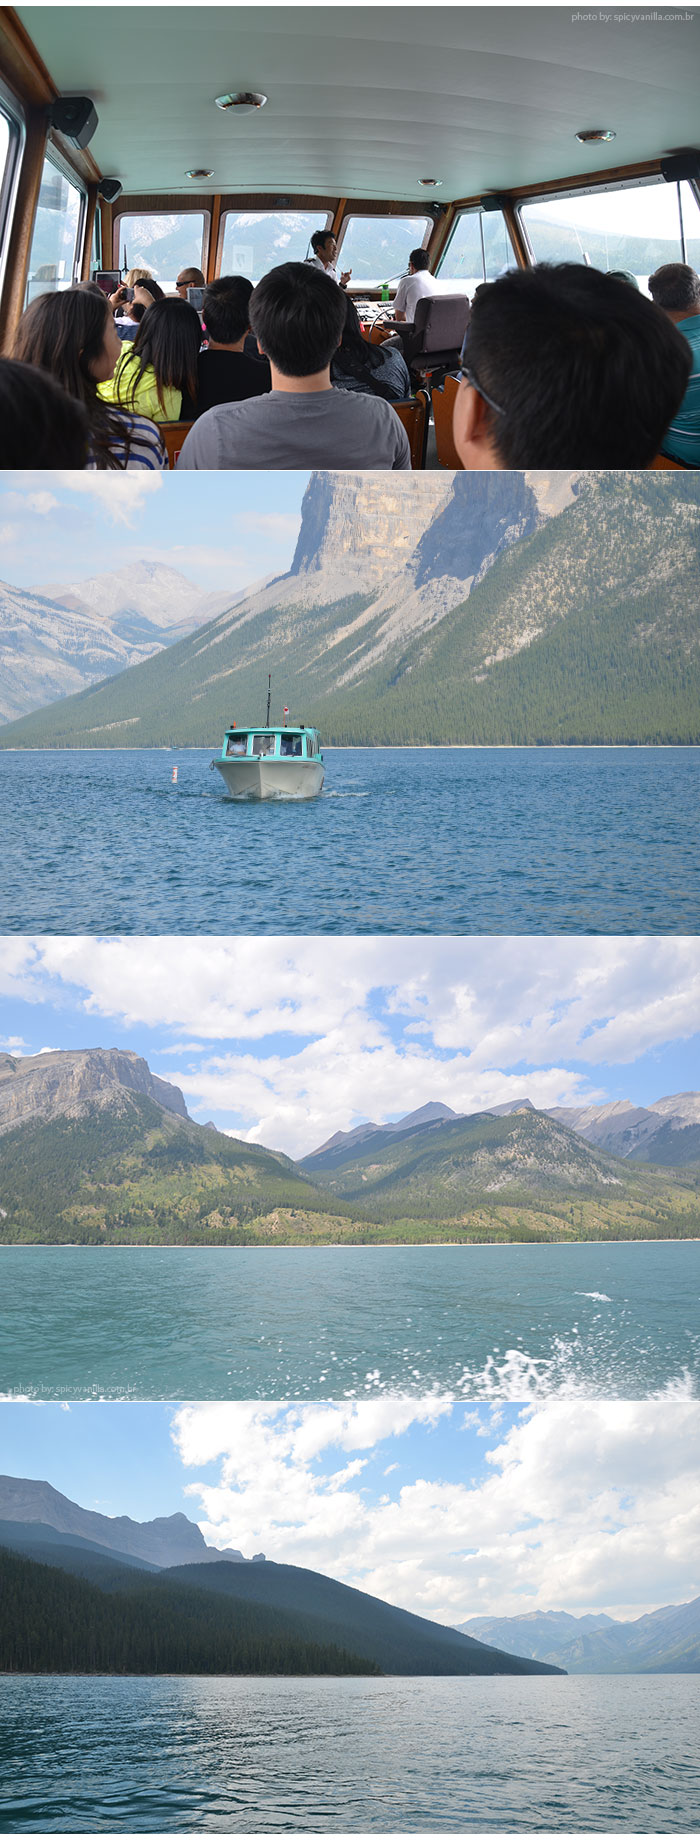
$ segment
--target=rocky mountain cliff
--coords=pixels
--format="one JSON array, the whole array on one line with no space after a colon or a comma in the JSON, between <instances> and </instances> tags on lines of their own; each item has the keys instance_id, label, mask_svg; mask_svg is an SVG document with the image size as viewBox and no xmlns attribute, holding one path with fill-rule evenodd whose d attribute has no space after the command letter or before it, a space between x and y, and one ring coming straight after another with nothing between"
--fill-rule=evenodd
<instances>
[{"instance_id":1,"label":"rocky mountain cliff","mask_svg":"<svg viewBox=\"0 0 700 1843\"><path fill-rule=\"evenodd\" d=\"M243 1561L242 1552L209 1549L199 1527L180 1512L141 1523L126 1516L111 1517L85 1509L63 1495L47 1482L2 1475L0 1479L0 1520L12 1523L47 1525L52 1529L96 1543L108 1550L165 1567L210 1561Z\"/></svg>"},{"instance_id":2,"label":"rocky mountain cliff","mask_svg":"<svg viewBox=\"0 0 700 1843\"><path fill-rule=\"evenodd\" d=\"M47 1122L61 1117L80 1118L94 1108L118 1108L120 1098L126 1092L145 1095L171 1114L188 1119L187 1109L180 1089L152 1074L146 1061L132 1052L115 1049L88 1049L73 1051L49 1051L36 1056L20 1057L0 1052L0 1134L32 1122Z\"/></svg>"},{"instance_id":3,"label":"rocky mountain cliff","mask_svg":"<svg viewBox=\"0 0 700 1843\"><path fill-rule=\"evenodd\" d=\"M37 595L50 597L84 614L99 618L129 644L163 645L179 639L232 604L238 598L229 591L204 592L179 571L164 563L140 560L113 571L67 584L45 585L32 591Z\"/></svg>"},{"instance_id":4,"label":"rocky mountain cliff","mask_svg":"<svg viewBox=\"0 0 700 1843\"><path fill-rule=\"evenodd\" d=\"M583 1138L615 1155L633 1161L680 1166L700 1163L700 1094L689 1092L662 1098L646 1107L636 1106L627 1100L582 1108L555 1108L549 1110L551 1117L560 1120Z\"/></svg>"}]
</instances>

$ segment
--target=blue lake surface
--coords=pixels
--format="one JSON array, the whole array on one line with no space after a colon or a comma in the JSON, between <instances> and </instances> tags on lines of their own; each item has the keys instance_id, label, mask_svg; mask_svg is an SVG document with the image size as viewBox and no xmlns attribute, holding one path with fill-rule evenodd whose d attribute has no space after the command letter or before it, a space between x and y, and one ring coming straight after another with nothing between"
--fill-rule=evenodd
<instances>
[{"instance_id":1,"label":"blue lake surface","mask_svg":"<svg viewBox=\"0 0 700 1843\"><path fill-rule=\"evenodd\" d=\"M0 1393L47 1399L319 1399L443 1393L461 1399L516 1400L562 1397L694 1398L700 1395L700 1243L661 1243L527 1247L255 1248L0 1248Z\"/></svg>"},{"instance_id":2,"label":"blue lake surface","mask_svg":"<svg viewBox=\"0 0 700 1843\"><path fill-rule=\"evenodd\" d=\"M261 1679L191 1678L7 1678L0 1680L0 1828L4 1832L339 1832L593 1832L688 1833L696 1826L700 1788L697 1737L700 1725L700 1677L638 1678Z\"/></svg>"},{"instance_id":3,"label":"blue lake surface","mask_svg":"<svg viewBox=\"0 0 700 1843\"><path fill-rule=\"evenodd\" d=\"M225 800L218 775L209 772L210 750L0 752L0 795L3 817L3 865L0 932L94 933L339 934L693 933L700 929L700 750L696 749L328 750L325 791L310 802L240 803Z\"/></svg>"}]
</instances>

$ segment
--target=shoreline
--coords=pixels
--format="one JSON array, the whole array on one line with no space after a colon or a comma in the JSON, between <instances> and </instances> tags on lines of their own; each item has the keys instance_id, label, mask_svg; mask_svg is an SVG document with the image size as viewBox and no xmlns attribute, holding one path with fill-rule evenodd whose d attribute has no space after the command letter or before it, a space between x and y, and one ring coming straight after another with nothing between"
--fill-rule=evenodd
<instances>
[{"instance_id":1,"label":"shoreline","mask_svg":"<svg viewBox=\"0 0 700 1843\"><path fill-rule=\"evenodd\" d=\"M494 743L483 744L467 743L409 743L321 744L326 751L342 750L346 752L435 752L447 750L459 752L478 752L501 751L543 753L546 749L561 752L647 751L652 752L667 750L700 751L700 741L691 743L672 742L658 743L643 742L567 743L548 742L532 744ZM0 754L58 753L62 754L103 753L110 755L125 753L136 755L142 753L209 753L214 744L187 743L126 745L117 744L113 747L87 744L5 745L0 740Z\"/></svg>"},{"instance_id":2,"label":"shoreline","mask_svg":"<svg viewBox=\"0 0 700 1843\"><path fill-rule=\"evenodd\" d=\"M293 1252L299 1249L312 1250L327 1249L335 1251L411 1248L417 1251L440 1248L492 1248L503 1251L512 1248L582 1247L597 1248L615 1246L673 1246L700 1245L700 1236L643 1238L637 1236L606 1240L567 1240L547 1242L512 1241L508 1242L470 1241L351 1243L324 1243L288 1242L276 1244L267 1242L233 1243L57 1243L43 1244L31 1242L0 1243L0 1260L4 1252L19 1248L41 1252L71 1250L120 1252L137 1250L142 1252L171 1250L186 1251L190 1250L236 1252L253 1249L265 1252Z\"/></svg>"}]
</instances>

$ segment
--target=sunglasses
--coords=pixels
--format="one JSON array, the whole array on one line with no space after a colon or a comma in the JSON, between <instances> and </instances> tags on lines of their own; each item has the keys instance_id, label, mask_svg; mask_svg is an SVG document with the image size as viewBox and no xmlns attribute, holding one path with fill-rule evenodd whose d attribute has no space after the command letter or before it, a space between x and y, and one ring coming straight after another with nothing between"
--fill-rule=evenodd
<instances>
[{"instance_id":1,"label":"sunglasses","mask_svg":"<svg viewBox=\"0 0 700 1843\"><path fill-rule=\"evenodd\" d=\"M504 417L507 413L503 407L496 403L480 383L474 372L466 362L466 351L464 346L460 358L460 367L457 374L459 380L465 382L472 387L487 405L498 415Z\"/></svg>"}]
</instances>

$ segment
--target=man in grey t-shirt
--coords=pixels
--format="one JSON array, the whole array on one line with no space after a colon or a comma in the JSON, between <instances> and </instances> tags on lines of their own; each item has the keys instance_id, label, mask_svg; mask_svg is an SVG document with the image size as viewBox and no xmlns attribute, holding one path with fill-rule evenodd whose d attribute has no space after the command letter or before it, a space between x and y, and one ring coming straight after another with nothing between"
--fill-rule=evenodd
<instances>
[{"instance_id":1,"label":"man in grey t-shirt","mask_svg":"<svg viewBox=\"0 0 700 1843\"><path fill-rule=\"evenodd\" d=\"M411 470L408 437L392 405L380 398L332 387L329 366L342 337L346 310L342 292L326 275L304 263L289 263L272 270L251 294L249 317L261 351L270 361L273 389L265 395L239 403L217 405L197 420L186 439L178 463L178 469L261 470L306 468L340 470Z\"/></svg>"}]
</instances>

